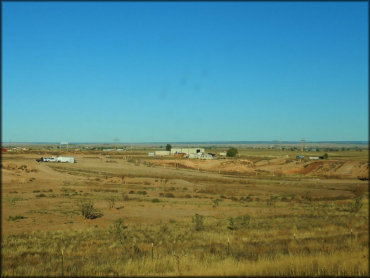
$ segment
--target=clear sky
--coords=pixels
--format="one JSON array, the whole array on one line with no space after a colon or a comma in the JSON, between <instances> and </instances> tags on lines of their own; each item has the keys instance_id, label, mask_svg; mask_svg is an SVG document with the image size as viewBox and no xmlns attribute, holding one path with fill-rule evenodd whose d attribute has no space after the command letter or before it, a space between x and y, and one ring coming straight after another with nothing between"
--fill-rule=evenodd
<instances>
[{"instance_id":1,"label":"clear sky","mask_svg":"<svg viewBox=\"0 0 370 278\"><path fill-rule=\"evenodd\" d=\"M2 142L113 142L116 137L121 142L143 142L280 140L333 141L368 140L368 2L201 2L29 2L2 2Z\"/></svg>"}]
</instances>

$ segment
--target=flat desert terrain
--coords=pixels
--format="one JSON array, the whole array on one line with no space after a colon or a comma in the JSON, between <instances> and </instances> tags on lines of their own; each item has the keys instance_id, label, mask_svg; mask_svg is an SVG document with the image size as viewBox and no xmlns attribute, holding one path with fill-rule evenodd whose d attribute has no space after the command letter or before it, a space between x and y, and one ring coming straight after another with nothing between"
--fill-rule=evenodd
<instances>
[{"instance_id":1,"label":"flat desert terrain","mask_svg":"<svg viewBox=\"0 0 370 278\"><path fill-rule=\"evenodd\" d=\"M369 166L367 149L361 152L344 151L329 155L329 159L311 160L298 160L290 152L265 151L241 152L241 157L207 160L148 157L145 152L140 153L69 152L62 155L75 157L77 163L36 162L36 158L51 156L50 152L28 153L3 153L1 162L2 192L2 271L3 276L24 275L50 276L106 275L263 275L309 276L338 275L365 276L369 274L368 257L368 190Z\"/></svg>"}]
</instances>

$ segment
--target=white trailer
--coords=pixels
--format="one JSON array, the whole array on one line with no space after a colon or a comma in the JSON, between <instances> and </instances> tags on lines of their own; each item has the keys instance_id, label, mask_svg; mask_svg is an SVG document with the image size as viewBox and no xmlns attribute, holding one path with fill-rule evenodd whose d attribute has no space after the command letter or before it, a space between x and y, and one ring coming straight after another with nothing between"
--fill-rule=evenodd
<instances>
[{"instance_id":1,"label":"white trailer","mask_svg":"<svg viewBox=\"0 0 370 278\"><path fill-rule=\"evenodd\" d=\"M42 161L45 162L57 162L57 158L56 157L52 157L46 158L47 157L42 157Z\"/></svg>"},{"instance_id":2,"label":"white trailer","mask_svg":"<svg viewBox=\"0 0 370 278\"><path fill-rule=\"evenodd\" d=\"M65 163L63 162L75 163L74 157L63 157L59 156L61 157L57 157L57 162L60 162Z\"/></svg>"}]
</instances>

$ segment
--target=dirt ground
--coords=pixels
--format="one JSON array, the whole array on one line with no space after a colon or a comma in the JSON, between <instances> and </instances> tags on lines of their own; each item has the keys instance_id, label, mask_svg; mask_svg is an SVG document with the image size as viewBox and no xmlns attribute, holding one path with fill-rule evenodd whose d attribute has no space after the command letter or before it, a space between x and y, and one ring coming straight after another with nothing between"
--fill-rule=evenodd
<instances>
[{"instance_id":1,"label":"dirt ground","mask_svg":"<svg viewBox=\"0 0 370 278\"><path fill-rule=\"evenodd\" d=\"M272 194L283 196L291 194L301 196L309 194L314 198L348 198L352 196L351 187L355 185L368 184L369 163L364 161L324 160L301 161L285 157L258 160L240 159L197 160L181 159L155 159L142 156L131 157L97 154L80 154L73 155L78 163L72 164L67 163L35 162L41 155L31 154L3 154L1 167L2 183L2 231L3 235L26 232L73 229L82 229L92 226L107 227L117 218L123 216L130 224L151 223L159 223L173 219L179 222L189 218L197 211L201 211L203 215L221 218L240 215L244 213L263 215L272 212L259 206L234 205L232 197L252 196L256 200L268 200ZM92 220L85 220L80 214L77 202L88 199L93 200L97 208L103 212L104 217ZM224 197L224 205L216 209L211 205L214 200ZM280 213L293 213L290 207L280 207ZM11 221L14 216L23 216L22 220Z\"/></svg>"}]
</instances>

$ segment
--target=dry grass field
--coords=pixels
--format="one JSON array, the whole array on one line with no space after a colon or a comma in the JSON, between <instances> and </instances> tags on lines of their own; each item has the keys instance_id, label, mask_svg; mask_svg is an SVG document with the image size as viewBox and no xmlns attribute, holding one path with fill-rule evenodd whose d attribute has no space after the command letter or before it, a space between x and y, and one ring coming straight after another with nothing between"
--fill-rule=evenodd
<instances>
[{"instance_id":1,"label":"dry grass field","mask_svg":"<svg viewBox=\"0 0 370 278\"><path fill-rule=\"evenodd\" d=\"M369 170L368 151L341 151L329 154L328 160L296 160L294 152L275 150L242 150L238 159L197 160L147 157L147 150L129 153L79 152L66 154L76 158L76 164L36 162L36 158L51 155L44 151L29 153L3 153L1 166L2 186L2 276L9 276L144 276L210 275L297 276L369 276L369 203L368 186Z\"/></svg>"}]
</instances>

